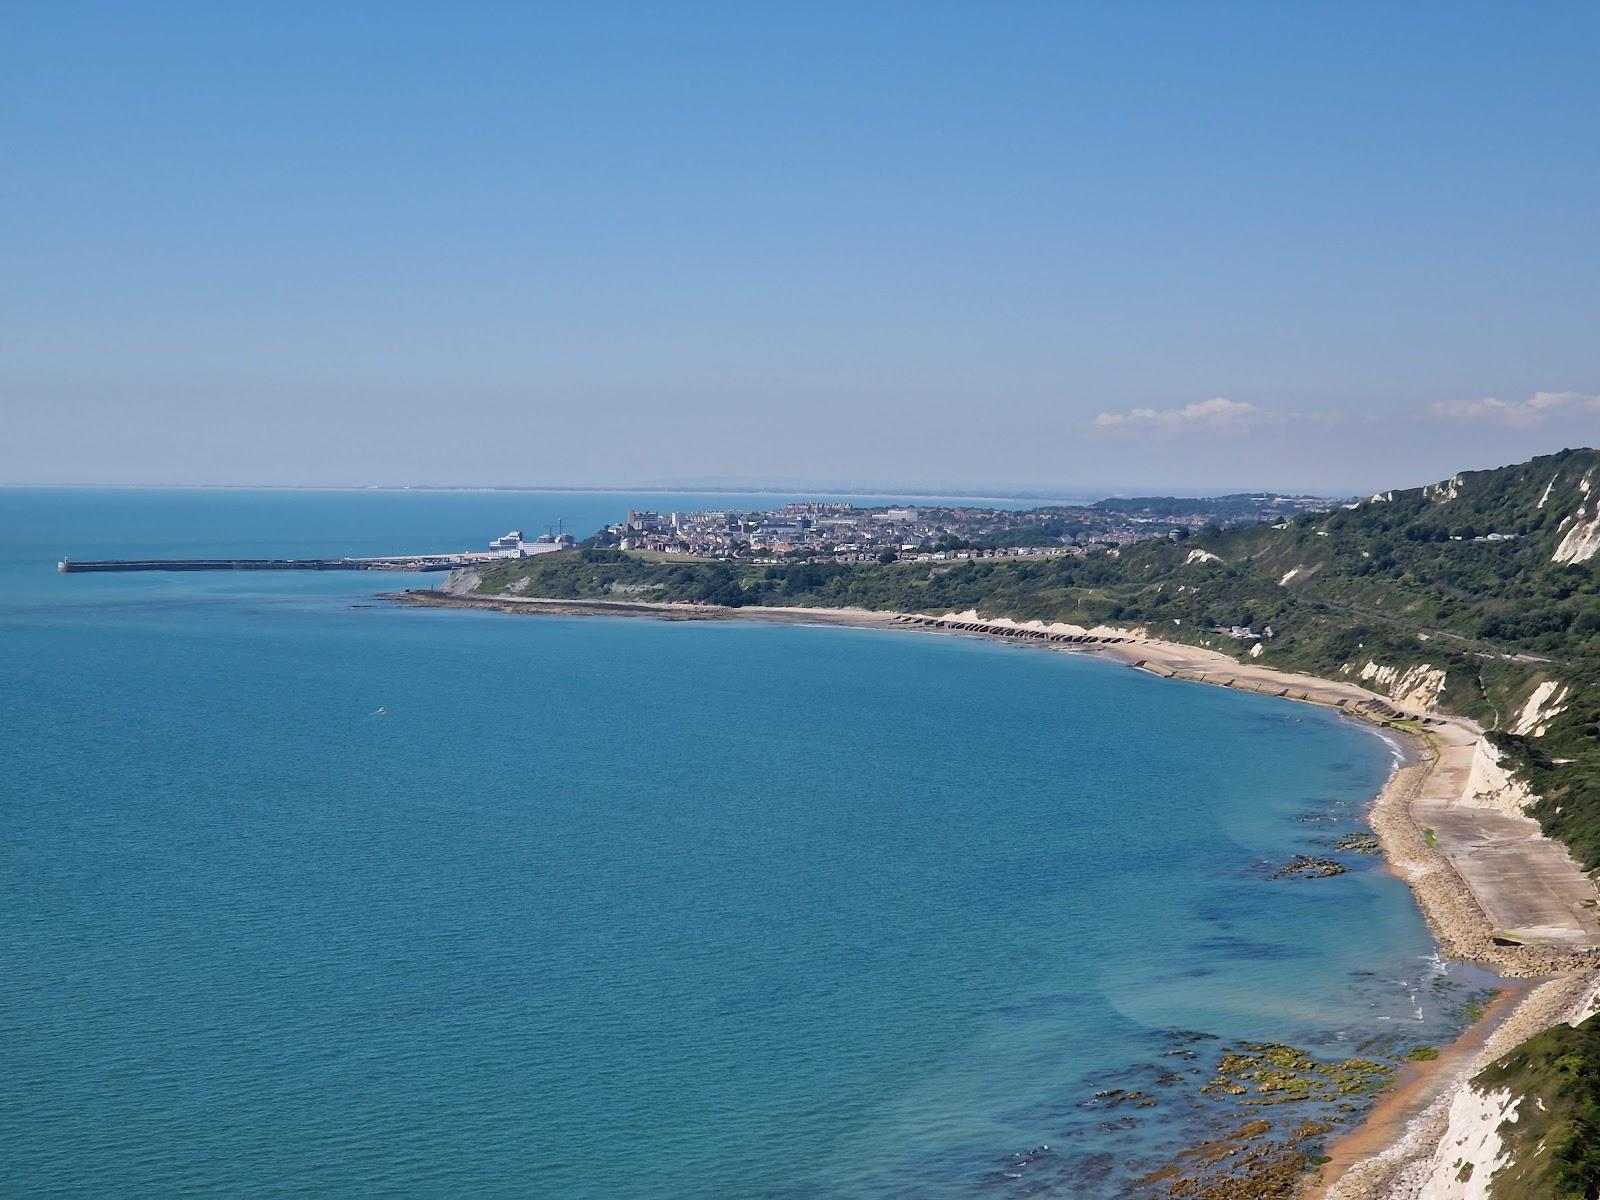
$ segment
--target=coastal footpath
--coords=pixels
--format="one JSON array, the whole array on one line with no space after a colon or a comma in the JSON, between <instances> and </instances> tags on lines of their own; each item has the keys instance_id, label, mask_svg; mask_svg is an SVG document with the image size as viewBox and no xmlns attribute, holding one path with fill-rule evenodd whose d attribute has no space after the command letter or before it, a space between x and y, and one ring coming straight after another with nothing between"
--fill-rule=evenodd
<instances>
[{"instance_id":1,"label":"coastal footpath","mask_svg":"<svg viewBox=\"0 0 1600 1200\"><path fill-rule=\"evenodd\" d=\"M1472 1079L1513 1048L1560 1023L1577 1023L1600 1008L1600 931L1595 887L1563 846L1543 835L1537 822L1522 812L1518 781L1500 769L1477 723L1373 691L1347 679L1326 679L1239 660L1210 649L1153 638L1145 628L980 617L976 610L938 615L865 610L658 603L635 600L565 600L515 595L476 596L476 571L454 573L444 589L398 593L390 598L413 605L476 608L514 614L558 616L605 615L677 620L735 620L856 626L972 636L1068 652L1097 654L1165 678L1224 687L1329 707L1378 726L1404 749L1404 759L1375 801L1369 818L1391 869L1407 882L1444 955L1485 965L1508 979L1544 980L1510 994L1436 1064L1422 1064L1380 1104L1365 1125L1334 1144L1320 1180L1307 1189L1306 1200L1453 1200L1487 1196L1486 1182L1504 1162L1495 1139L1470 1140L1460 1129L1485 1123L1485 1100Z\"/></svg>"}]
</instances>

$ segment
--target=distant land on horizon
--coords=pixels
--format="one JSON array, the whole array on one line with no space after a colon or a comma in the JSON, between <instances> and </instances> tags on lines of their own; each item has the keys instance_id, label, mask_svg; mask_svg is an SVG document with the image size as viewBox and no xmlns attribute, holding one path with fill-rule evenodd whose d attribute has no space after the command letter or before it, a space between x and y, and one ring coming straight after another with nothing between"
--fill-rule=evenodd
<instances>
[{"instance_id":1,"label":"distant land on horizon","mask_svg":"<svg viewBox=\"0 0 1600 1200\"><path fill-rule=\"evenodd\" d=\"M1069 490L939 489L923 485L901 489L883 486L857 487L766 484L749 486L703 485L582 486L495 484L412 485L400 484L343 484L180 483L10 484L0 487L22 490L81 490L353 492L651 495L806 496L821 498L863 498L904 500L1027 501L1043 506L1076 506L1114 498L1156 497L1197 500L1242 495L1255 495L1325 499L1331 502L1358 496L1359 492L1287 492L1270 488L1190 489L1163 489L1156 487Z\"/></svg>"},{"instance_id":2,"label":"distant land on horizon","mask_svg":"<svg viewBox=\"0 0 1600 1200\"><path fill-rule=\"evenodd\" d=\"M756 477L723 476L656 479L638 483L413 483L385 482L379 483L163 482L114 481L104 482L2 482L0 487L185 490L482 492L531 493L797 495L824 497L881 497L899 499L940 499L1026 501L1042 503L1083 504L1109 498L1160 497L1195 499L1242 495L1267 495L1322 498L1334 501L1358 498L1393 487L1419 487L1437 480L1438 476L1419 471L1415 478L1387 483L1381 488L1354 486L1295 488L1248 481L1219 482L1201 488L1177 487L1150 480L1103 485L1049 485L1040 483L979 485L921 481L896 483L817 479L779 475ZM1514 461L1492 461L1464 470L1490 470L1515 465ZM1596 447L1576 445L1551 449L1548 453L1589 450Z\"/></svg>"}]
</instances>

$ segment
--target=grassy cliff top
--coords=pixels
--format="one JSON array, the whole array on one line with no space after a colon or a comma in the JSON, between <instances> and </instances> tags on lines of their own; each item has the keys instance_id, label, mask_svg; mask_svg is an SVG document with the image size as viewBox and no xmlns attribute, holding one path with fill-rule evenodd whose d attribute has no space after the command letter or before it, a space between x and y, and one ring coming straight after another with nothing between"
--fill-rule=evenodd
<instances>
[{"instance_id":1,"label":"grassy cliff top","mask_svg":"<svg viewBox=\"0 0 1600 1200\"><path fill-rule=\"evenodd\" d=\"M1487 1191L1492 1200L1589 1200L1600 1193L1600 1015L1573 1027L1562 1023L1540 1033L1490 1066L1472 1081L1483 1092L1507 1089L1520 1100L1513 1120L1502 1124L1499 1131L1510 1154L1509 1164L1493 1174Z\"/></svg>"}]
</instances>

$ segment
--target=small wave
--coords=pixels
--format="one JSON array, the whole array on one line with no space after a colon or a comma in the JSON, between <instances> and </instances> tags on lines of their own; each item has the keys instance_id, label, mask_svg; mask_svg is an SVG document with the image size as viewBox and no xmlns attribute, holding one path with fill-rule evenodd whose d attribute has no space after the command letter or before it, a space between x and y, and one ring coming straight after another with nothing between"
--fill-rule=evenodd
<instances>
[{"instance_id":1,"label":"small wave","mask_svg":"<svg viewBox=\"0 0 1600 1200\"><path fill-rule=\"evenodd\" d=\"M1368 725L1363 724L1363 728L1373 736L1382 741L1389 748L1391 759L1391 775L1405 765L1408 757L1404 743L1390 732Z\"/></svg>"}]
</instances>

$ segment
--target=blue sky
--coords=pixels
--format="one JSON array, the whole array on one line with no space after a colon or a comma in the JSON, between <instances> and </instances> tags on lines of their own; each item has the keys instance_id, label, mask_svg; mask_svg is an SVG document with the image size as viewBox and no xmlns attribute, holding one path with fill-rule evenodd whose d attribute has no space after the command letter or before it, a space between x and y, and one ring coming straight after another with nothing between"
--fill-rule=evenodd
<instances>
[{"instance_id":1,"label":"blue sky","mask_svg":"<svg viewBox=\"0 0 1600 1200\"><path fill-rule=\"evenodd\" d=\"M0 30L0 482L637 484L712 480L959 486L1363 489L1412 483L1600 437L1600 5L681 4L3 5Z\"/></svg>"}]
</instances>

